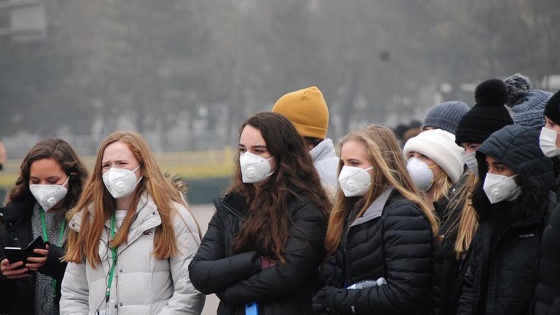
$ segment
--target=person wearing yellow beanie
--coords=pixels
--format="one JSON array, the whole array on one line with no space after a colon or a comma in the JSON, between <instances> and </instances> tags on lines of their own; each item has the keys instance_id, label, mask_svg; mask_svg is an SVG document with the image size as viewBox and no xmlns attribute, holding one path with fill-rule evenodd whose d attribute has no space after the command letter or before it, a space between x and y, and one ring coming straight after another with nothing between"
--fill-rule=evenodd
<instances>
[{"instance_id":1,"label":"person wearing yellow beanie","mask_svg":"<svg viewBox=\"0 0 560 315\"><path fill-rule=\"evenodd\" d=\"M321 91L315 85L307 88L291 92L284 95L274 104L272 111L281 114L290 120L299 133L306 141L316 168L319 174L322 184L334 192L338 184L337 174L339 159L336 155L335 149L332 140L327 138L328 125L329 121L329 111L325 100Z\"/></svg>"}]
</instances>

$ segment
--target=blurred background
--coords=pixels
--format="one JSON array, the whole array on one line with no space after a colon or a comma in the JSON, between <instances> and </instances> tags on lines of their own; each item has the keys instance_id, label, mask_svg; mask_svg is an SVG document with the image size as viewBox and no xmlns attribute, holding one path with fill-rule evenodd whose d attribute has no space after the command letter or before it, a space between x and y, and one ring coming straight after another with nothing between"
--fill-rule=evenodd
<instances>
[{"instance_id":1,"label":"blurred background","mask_svg":"<svg viewBox=\"0 0 560 315\"><path fill-rule=\"evenodd\" d=\"M474 86L486 79L506 77L518 72L531 78L534 87L554 92L560 89L560 0L344 0L213 0L199 1L177 0L0 0L0 139L5 145L9 159L0 175L0 187L8 188L14 183L22 157L40 138L56 136L69 141L91 166L101 140L112 131L120 129L137 130L145 136L156 153L164 171L187 178L191 185L190 202L207 204L227 186L236 151L239 124L251 113L271 109L274 102L285 93L316 84L323 91L331 113L329 136L335 141L352 129L373 123L394 127L421 119L431 106L445 100L461 100L472 106Z\"/></svg>"}]
</instances>

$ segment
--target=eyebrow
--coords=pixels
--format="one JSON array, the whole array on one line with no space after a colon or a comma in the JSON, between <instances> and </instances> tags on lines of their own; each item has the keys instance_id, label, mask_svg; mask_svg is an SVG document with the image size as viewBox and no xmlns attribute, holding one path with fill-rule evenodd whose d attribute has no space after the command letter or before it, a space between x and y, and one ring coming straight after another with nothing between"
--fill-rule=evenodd
<instances>
[{"instance_id":1,"label":"eyebrow","mask_svg":"<svg viewBox=\"0 0 560 315\"><path fill-rule=\"evenodd\" d=\"M250 148L255 149L265 149L267 148L266 145L253 145L255 146L250 146ZM246 147L245 145L240 143L239 146L240 147Z\"/></svg>"},{"instance_id":2,"label":"eyebrow","mask_svg":"<svg viewBox=\"0 0 560 315\"><path fill-rule=\"evenodd\" d=\"M508 165L502 162L496 161L495 161L491 163L494 166L504 166L509 167Z\"/></svg>"},{"instance_id":3,"label":"eyebrow","mask_svg":"<svg viewBox=\"0 0 560 315\"><path fill-rule=\"evenodd\" d=\"M48 180L54 180L52 179L59 180L62 176L60 175L52 175L54 176L50 176L44 179ZM31 176L30 175L30 179L39 180L41 179L39 177Z\"/></svg>"},{"instance_id":4,"label":"eyebrow","mask_svg":"<svg viewBox=\"0 0 560 315\"><path fill-rule=\"evenodd\" d=\"M128 159L116 159L118 160L114 160L113 162L128 162ZM108 163L113 161L110 160L105 160L100 163L103 164Z\"/></svg>"}]
</instances>

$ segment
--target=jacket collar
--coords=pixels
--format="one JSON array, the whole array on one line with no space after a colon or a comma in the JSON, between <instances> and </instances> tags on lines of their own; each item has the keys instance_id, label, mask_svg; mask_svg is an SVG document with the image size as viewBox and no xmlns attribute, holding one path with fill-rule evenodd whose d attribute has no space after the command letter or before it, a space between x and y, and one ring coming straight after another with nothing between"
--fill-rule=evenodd
<instances>
[{"instance_id":1,"label":"jacket collar","mask_svg":"<svg viewBox=\"0 0 560 315\"><path fill-rule=\"evenodd\" d=\"M357 218L350 226L350 227L354 226L359 225L368 221L381 217L385 205L390 195L394 188L389 186L378 198L375 199L365 212L362 217Z\"/></svg>"},{"instance_id":2,"label":"jacket collar","mask_svg":"<svg viewBox=\"0 0 560 315\"><path fill-rule=\"evenodd\" d=\"M139 236L145 231L155 227L161 224L161 218L154 202L150 196L146 193L143 193L139 200L136 212L136 216L130 227L129 235L129 243ZM79 212L72 217L69 224L70 228L78 232L80 231L80 225L83 213ZM109 230L111 226L110 220L105 221L105 227ZM88 211L93 212L93 206L89 205Z\"/></svg>"}]
</instances>

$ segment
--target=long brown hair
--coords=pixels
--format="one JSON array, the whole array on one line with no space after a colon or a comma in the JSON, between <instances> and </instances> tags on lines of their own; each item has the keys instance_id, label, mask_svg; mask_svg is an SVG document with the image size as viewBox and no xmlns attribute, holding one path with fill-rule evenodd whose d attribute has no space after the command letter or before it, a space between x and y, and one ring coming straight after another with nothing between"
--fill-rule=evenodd
<instances>
[{"instance_id":1,"label":"long brown hair","mask_svg":"<svg viewBox=\"0 0 560 315\"><path fill-rule=\"evenodd\" d=\"M48 138L40 141L34 145L24 158L20 166L20 173L17 179L14 187L10 190L4 203L6 205L25 198L33 197L29 189L30 171L31 165L36 161L44 159L53 159L60 165L64 173L69 177L68 186L68 191L63 202L63 207L67 210L76 205L88 176L88 171L72 147L66 141L56 138Z\"/></svg>"},{"instance_id":2,"label":"long brown hair","mask_svg":"<svg viewBox=\"0 0 560 315\"><path fill-rule=\"evenodd\" d=\"M160 260L176 255L178 250L174 233L173 222L173 216L176 211L172 202L179 203L187 208L187 205L181 194L166 178L160 169L148 144L140 134L130 131L117 131L108 136L102 143L98 152L92 176L88 182L84 191L76 207L68 214L69 218L78 213L82 213L80 233L70 230L68 240L68 248L65 260L69 262L82 263L84 256L93 268L101 262L98 251L99 241L105 222L109 219L116 209L116 202L105 187L102 178L102 160L106 147L113 143L120 142L126 144L134 156L139 162L143 177L136 189L130 209L136 209L141 195L145 192L153 199L161 218L161 225L157 227L155 232L153 256ZM128 211L121 227L111 242L111 246L115 247L127 242L128 232L136 211Z\"/></svg>"},{"instance_id":3,"label":"long brown hair","mask_svg":"<svg viewBox=\"0 0 560 315\"><path fill-rule=\"evenodd\" d=\"M430 208L426 206L420 193L413 183L407 170L405 159L397 140L392 130L386 127L377 125L372 125L351 132L341 140L341 149L348 141L355 141L365 145L367 157L372 165L372 184L367 194L361 198L346 198L339 186L337 193L335 205L330 215L325 247L329 255L335 255L342 237L345 219L355 206L361 207L356 217L361 217L373 201L377 198L389 187L393 187L403 196L420 207L430 223L433 235L437 235L438 222L436 217ZM342 161L339 166L339 174L342 167Z\"/></svg>"},{"instance_id":4,"label":"long brown hair","mask_svg":"<svg viewBox=\"0 0 560 315\"><path fill-rule=\"evenodd\" d=\"M331 205L327 196L321 185L320 179L304 141L290 121L280 114L269 112L263 112L250 117L241 125L240 134L247 125L251 126L259 130L266 143L267 149L277 162L272 174L263 185L257 190L253 184L243 184L239 162L239 153L237 157L233 182L228 191L237 191L242 195L249 206L249 213L243 228L234 239L233 250L239 252L250 249L257 250L259 254L284 263L285 245L288 238L288 232L291 219L288 209L288 203L291 198L296 198L303 192L321 212L325 219Z\"/></svg>"}]
</instances>

